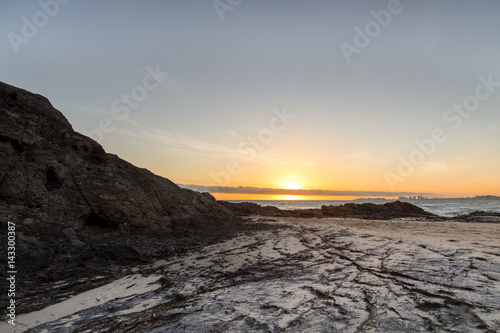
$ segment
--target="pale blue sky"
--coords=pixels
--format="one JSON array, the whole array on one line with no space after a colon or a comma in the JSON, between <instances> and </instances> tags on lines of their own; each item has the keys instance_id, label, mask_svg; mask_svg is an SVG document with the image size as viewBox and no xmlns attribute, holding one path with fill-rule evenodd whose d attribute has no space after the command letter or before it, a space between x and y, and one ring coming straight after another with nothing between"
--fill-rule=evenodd
<instances>
[{"instance_id":1,"label":"pale blue sky","mask_svg":"<svg viewBox=\"0 0 500 333\"><path fill-rule=\"evenodd\" d=\"M397 191L416 190L426 169L444 179L459 181L456 177L469 177L471 189L489 181L474 175L481 173L500 188L500 176L494 170L500 170L500 90L481 103L479 109L454 132L443 120L444 111L474 92L479 77L491 75L500 82L500 1L401 1L401 10L359 54L353 54L351 63L347 62L339 46L341 42L354 44L355 26L362 28L373 18L369 12L387 9L389 1L284 1L244 0L220 20L212 1L72 1L60 6L57 13L15 52L7 34L11 32L22 36L23 16L31 20L41 8L37 1L3 1L0 5L1 55L0 80L47 96L80 133L94 129L104 117L112 119L115 129L100 141L106 150L180 183L212 184L208 173L223 169L228 159L237 158L237 145L268 125L274 110L285 108L297 118L262 151L259 160L247 164L240 176L231 178L230 186L273 186L254 178L282 167L285 172L312 172L327 177L329 169L347 173L345 183L325 183L324 187L347 190L349 180L359 189L358 179L345 170L355 170L374 179L364 190L389 190L383 174L387 171L396 172L399 155L406 156L416 148L413 140L427 138L435 127L444 127L450 136L414 175L396 187ZM112 101L143 83L147 65L169 73L167 80L154 90L123 121L111 112ZM446 183L432 192L447 193ZM310 181L315 189L322 185L317 181Z\"/></svg>"}]
</instances>

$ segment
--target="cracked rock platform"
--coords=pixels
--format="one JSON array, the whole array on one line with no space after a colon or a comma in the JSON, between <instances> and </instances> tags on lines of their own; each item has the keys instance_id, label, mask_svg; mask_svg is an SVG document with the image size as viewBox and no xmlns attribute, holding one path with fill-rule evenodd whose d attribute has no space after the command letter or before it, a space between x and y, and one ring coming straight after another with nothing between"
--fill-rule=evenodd
<instances>
[{"instance_id":1,"label":"cracked rock platform","mask_svg":"<svg viewBox=\"0 0 500 333\"><path fill-rule=\"evenodd\" d=\"M128 276L41 310L19 316L15 332L156 332L500 332L500 223L422 222L410 220L378 221L328 218L318 219L279 218L268 222L276 227L268 230L245 233L225 242L206 246L201 250L132 269Z\"/></svg>"}]
</instances>

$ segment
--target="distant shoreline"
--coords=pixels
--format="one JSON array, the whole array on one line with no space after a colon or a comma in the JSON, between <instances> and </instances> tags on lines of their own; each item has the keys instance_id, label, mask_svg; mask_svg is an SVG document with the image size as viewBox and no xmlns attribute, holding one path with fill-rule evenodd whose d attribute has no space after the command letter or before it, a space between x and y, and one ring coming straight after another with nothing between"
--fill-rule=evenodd
<instances>
[{"instance_id":1,"label":"distant shoreline","mask_svg":"<svg viewBox=\"0 0 500 333\"><path fill-rule=\"evenodd\" d=\"M362 197L350 200L336 199L289 199L291 200L283 199L256 199L258 200L250 199L227 199L223 201L236 201L241 202L252 201L343 201L353 201L351 202L360 201L397 201L395 200L404 201L422 201L445 200L451 201L454 200L459 200L482 201L486 200L491 201L500 201L500 196L489 196L461 197L446 198L438 197L415 198L407 197L402 197L398 199L384 198L374 197L376 198L364 198Z\"/></svg>"},{"instance_id":2,"label":"distant shoreline","mask_svg":"<svg viewBox=\"0 0 500 333\"><path fill-rule=\"evenodd\" d=\"M448 214L443 214L442 208L439 214L431 207L421 206L399 200L384 203L382 204L370 202L360 203L346 202L342 200L343 204L335 205L326 205L327 202L332 203L332 201L326 201L318 208L318 204L307 207L295 205L291 201L289 205L281 205L275 206L276 201L217 201L235 214L239 216L245 216L258 215L274 217L324 218L328 217L351 218L382 220L407 219L430 221L448 221L467 222L500 223L500 209L495 209L496 211L490 211L490 206L485 211L482 206L476 207L472 206L464 208L463 206L452 206L454 211L447 211ZM323 201L314 201L317 203L323 203Z\"/></svg>"}]
</instances>

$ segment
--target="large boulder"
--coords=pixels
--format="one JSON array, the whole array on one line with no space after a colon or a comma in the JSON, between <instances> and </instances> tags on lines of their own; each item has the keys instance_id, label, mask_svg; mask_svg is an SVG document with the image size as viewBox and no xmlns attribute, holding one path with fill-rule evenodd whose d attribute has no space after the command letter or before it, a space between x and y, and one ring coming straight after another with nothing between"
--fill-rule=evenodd
<instances>
[{"instance_id":1,"label":"large boulder","mask_svg":"<svg viewBox=\"0 0 500 333\"><path fill-rule=\"evenodd\" d=\"M204 241L221 236L239 223L240 219L226 208L218 204L212 196L181 188L169 180L153 174L147 170L136 167L114 155L106 153L97 142L74 131L65 117L44 97L0 82L0 220L3 230L7 230L7 221L15 223L17 235L17 259L20 266L19 275L28 277L37 276L57 264L57 275L71 274L64 265L86 265L93 260L125 261L134 257L147 258L158 252L168 252L170 246L181 246L190 242Z\"/></svg>"}]
</instances>

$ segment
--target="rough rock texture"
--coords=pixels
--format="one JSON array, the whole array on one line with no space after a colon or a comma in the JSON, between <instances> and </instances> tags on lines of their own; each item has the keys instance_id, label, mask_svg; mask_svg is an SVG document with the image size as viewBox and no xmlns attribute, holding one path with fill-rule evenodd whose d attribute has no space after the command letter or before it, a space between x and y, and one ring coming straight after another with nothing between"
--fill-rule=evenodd
<instances>
[{"instance_id":1,"label":"rough rock texture","mask_svg":"<svg viewBox=\"0 0 500 333\"><path fill-rule=\"evenodd\" d=\"M238 216L256 215L282 217L300 217L304 218L321 217L333 217L354 218L384 220L403 218L415 218L426 219L443 220L445 219L428 212L412 204L398 201L379 205L369 203L361 204L348 203L343 205L335 206L323 206L319 209L280 210L279 208L272 206L261 206L255 203L250 203L246 202L240 203L233 203L222 201L218 202L231 210Z\"/></svg>"},{"instance_id":2,"label":"rough rock texture","mask_svg":"<svg viewBox=\"0 0 500 333\"><path fill-rule=\"evenodd\" d=\"M232 211L236 214L240 216L256 215L271 216L277 216L283 211L278 208L273 206L262 206L258 204L249 202L233 203L225 201L219 201L220 204Z\"/></svg>"},{"instance_id":3,"label":"rough rock texture","mask_svg":"<svg viewBox=\"0 0 500 333\"><path fill-rule=\"evenodd\" d=\"M282 210L274 206L262 206L258 204L249 202L233 203L225 201L217 201L222 205L230 210L235 214L239 216L259 215L263 216L286 217L302 217L306 218L313 217L321 217L322 213L320 209L309 209L287 210Z\"/></svg>"},{"instance_id":4,"label":"rough rock texture","mask_svg":"<svg viewBox=\"0 0 500 333\"><path fill-rule=\"evenodd\" d=\"M493 223L500 223L500 213L490 212L480 211L476 211L466 215L460 215L454 218L453 219L453 220L465 222L472 222Z\"/></svg>"},{"instance_id":5,"label":"rough rock texture","mask_svg":"<svg viewBox=\"0 0 500 333\"><path fill-rule=\"evenodd\" d=\"M212 196L181 188L167 179L157 176L145 169L140 169L112 154L107 154L97 142L74 131L62 113L56 110L46 98L0 82L0 219L2 230L7 230L7 221L15 222L17 234L17 256L18 276L25 279L32 278L35 284L43 279L62 278L76 274L85 275L98 266L124 263L139 259L148 260L156 254L168 253L173 248L206 241L224 235L241 222L232 212L217 203ZM7 249L2 243L1 254Z\"/></svg>"},{"instance_id":6,"label":"rough rock texture","mask_svg":"<svg viewBox=\"0 0 500 333\"><path fill-rule=\"evenodd\" d=\"M378 221L332 218L324 219L279 218L275 224L288 227L238 236L226 242L208 246L198 251L139 268L138 272L42 311L20 316L15 332L28 332L149 332L373 332L387 333L406 332L500 332L500 225L450 222Z\"/></svg>"},{"instance_id":7,"label":"rough rock texture","mask_svg":"<svg viewBox=\"0 0 500 333\"><path fill-rule=\"evenodd\" d=\"M385 220L397 218L414 218L437 217L437 216L422 209L412 204L398 201L382 204L384 205L378 205L369 203L359 204L348 203L340 206L322 206L322 211L325 216L336 217L344 217L368 219L372 219Z\"/></svg>"}]
</instances>

